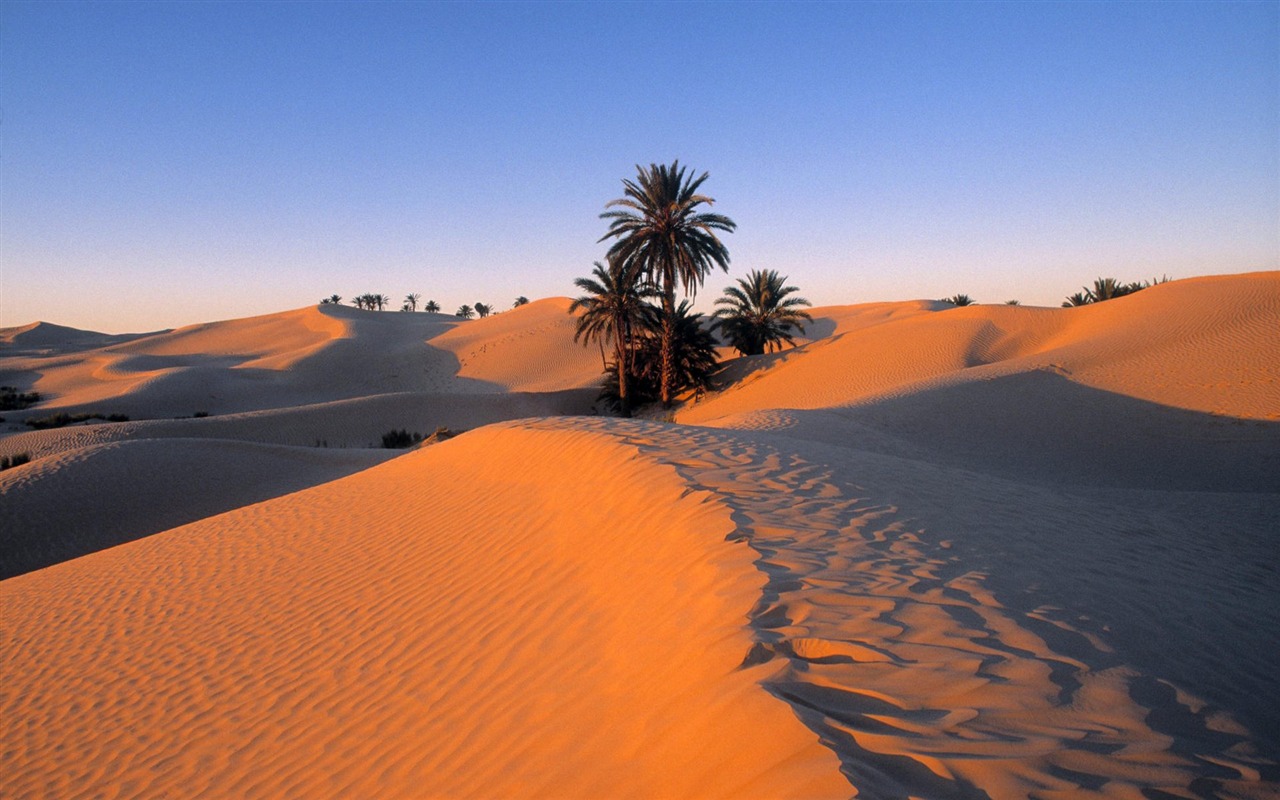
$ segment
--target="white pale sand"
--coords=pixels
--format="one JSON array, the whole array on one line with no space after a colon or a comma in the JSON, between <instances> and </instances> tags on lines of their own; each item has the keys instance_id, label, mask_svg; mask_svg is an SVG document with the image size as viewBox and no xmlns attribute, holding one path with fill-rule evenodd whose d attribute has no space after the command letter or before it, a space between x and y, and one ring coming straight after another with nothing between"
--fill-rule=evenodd
<instances>
[{"instance_id":1,"label":"white pale sand","mask_svg":"<svg viewBox=\"0 0 1280 800\"><path fill-rule=\"evenodd\" d=\"M33 461L0 474L0 639L0 797L42 797L1250 797L1280 793L1280 272L1182 280L1097 306L1069 309L891 303L820 309L799 348L729 364L718 392L676 411L676 423L585 416L599 380L600 351L575 345L565 299L545 300L484 320L315 307L137 337L110 337L42 324L0 332L0 382L47 395L39 407L5 414L0 454L32 453ZM470 432L399 456L371 446L391 427L430 432L440 425ZM128 414L134 421L22 433L21 421L60 410Z\"/></svg>"}]
</instances>

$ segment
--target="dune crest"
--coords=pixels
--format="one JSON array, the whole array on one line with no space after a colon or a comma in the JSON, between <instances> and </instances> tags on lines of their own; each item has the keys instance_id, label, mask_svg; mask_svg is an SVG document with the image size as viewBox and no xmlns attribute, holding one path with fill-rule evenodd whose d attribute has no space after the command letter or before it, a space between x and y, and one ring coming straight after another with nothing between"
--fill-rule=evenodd
<instances>
[{"instance_id":1,"label":"dune crest","mask_svg":"<svg viewBox=\"0 0 1280 800\"><path fill-rule=\"evenodd\" d=\"M749 549L723 541L732 526L722 506L607 437L569 430L527 430L509 424L462 436L335 483L270 501L0 583L4 614L6 683L0 691L8 792L74 796L114 785L142 795L457 797L816 797L848 794L831 753L782 705L757 685L769 668L738 669L752 642L743 614L761 587Z\"/></svg>"}]
</instances>

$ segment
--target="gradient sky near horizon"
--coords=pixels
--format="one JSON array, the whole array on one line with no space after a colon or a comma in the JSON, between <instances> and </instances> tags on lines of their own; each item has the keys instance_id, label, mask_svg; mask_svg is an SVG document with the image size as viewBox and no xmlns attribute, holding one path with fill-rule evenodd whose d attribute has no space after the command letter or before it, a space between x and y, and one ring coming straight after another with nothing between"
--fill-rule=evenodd
<instances>
[{"instance_id":1,"label":"gradient sky near horizon","mask_svg":"<svg viewBox=\"0 0 1280 800\"><path fill-rule=\"evenodd\" d=\"M1280 3L218 3L5 3L0 19L0 328L42 320L108 332L143 331L297 308L329 295L420 293L451 311L461 304L566 295L606 250L600 213L639 165L676 159L711 176L703 188L740 227L728 237L732 271L712 274L700 295L700 307L752 267L778 269L819 305L969 294L979 301L1054 305L1099 275L1134 280L1280 268Z\"/></svg>"}]
</instances>

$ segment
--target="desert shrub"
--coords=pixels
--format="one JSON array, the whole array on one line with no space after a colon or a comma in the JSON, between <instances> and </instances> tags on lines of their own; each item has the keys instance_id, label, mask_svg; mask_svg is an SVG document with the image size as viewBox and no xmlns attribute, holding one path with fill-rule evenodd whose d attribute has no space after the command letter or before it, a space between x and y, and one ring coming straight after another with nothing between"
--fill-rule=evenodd
<instances>
[{"instance_id":1,"label":"desert shrub","mask_svg":"<svg viewBox=\"0 0 1280 800\"><path fill-rule=\"evenodd\" d=\"M14 387L4 386L0 388L0 410L19 410L24 409L39 402L41 398L38 392L21 392Z\"/></svg>"},{"instance_id":2,"label":"desert shrub","mask_svg":"<svg viewBox=\"0 0 1280 800\"><path fill-rule=\"evenodd\" d=\"M30 455L27 451L10 456L0 456L0 472L29 462L30 460Z\"/></svg>"},{"instance_id":3,"label":"desert shrub","mask_svg":"<svg viewBox=\"0 0 1280 800\"><path fill-rule=\"evenodd\" d=\"M404 429L392 430L382 435L382 447L389 449L400 449L407 448L415 444L422 442L423 438L422 434L416 431L411 433Z\"/></svg>"},{"instance_id":4,"label":"desert shrub","mask_svg":"<svg viewBox=\"0 0 1280 800\"><path fill-rule=\"evenodd\" d=\"M99 412L71 414L59 412L47 417L28 419L25 424L36 430L59 428L71 424L97 419L109 422L124 422L129 420L128 415L118 414L103 415Z\"/></svg>"}]
</instances>

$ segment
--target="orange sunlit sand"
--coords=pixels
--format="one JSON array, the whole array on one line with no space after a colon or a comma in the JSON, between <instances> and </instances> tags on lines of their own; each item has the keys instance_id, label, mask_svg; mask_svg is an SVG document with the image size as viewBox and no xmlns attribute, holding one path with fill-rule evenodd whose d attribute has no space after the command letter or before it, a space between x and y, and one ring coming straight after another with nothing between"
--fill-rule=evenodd
<instances>
[{"instance_id":1,"label":"orange sunlit sand","mask_svg":"<svg viewBox=\"0 0 1280 800\"><path fill-rule=\"evenodd\" d=\"M575 343L568 299L544 299L479 321L321 306L140 336L108 336L42 323L0 331L0 384L42 395L35 407L2 413L0 456L29 454L31 461L0 472L0 795L16 797L968 797L1275 797L1280 790L1280 563L1280 272L1176 280L1104 303L1068 309L902 302L819 308L795 349L729 361L710 394L628 420L594 414L603 354ZM29 432L23 421L61 412L128 416ZM407 451L382 449L379 437L396 429L427 434L451 432Z\"/></svg>"}]
</instances>

